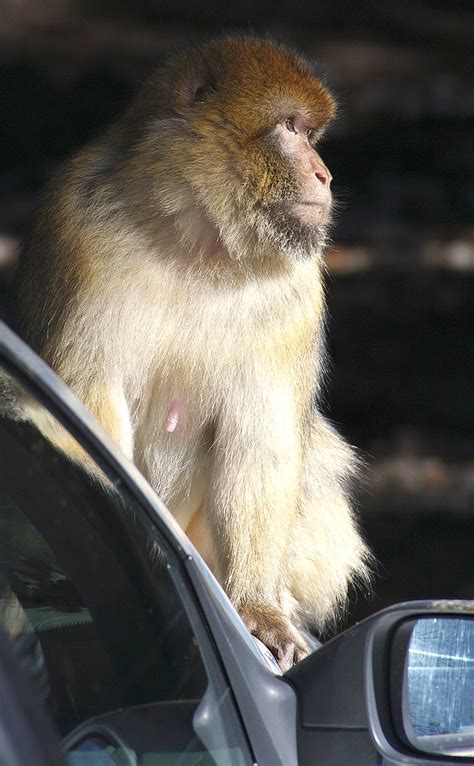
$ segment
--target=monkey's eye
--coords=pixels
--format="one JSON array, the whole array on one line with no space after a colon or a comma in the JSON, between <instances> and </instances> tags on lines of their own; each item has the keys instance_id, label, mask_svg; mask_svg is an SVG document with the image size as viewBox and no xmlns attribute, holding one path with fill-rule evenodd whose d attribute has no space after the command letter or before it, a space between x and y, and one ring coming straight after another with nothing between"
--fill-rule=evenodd
<instances>
[{"instance_id":1,"label":"monkey's eye","mask_svg":"<svg viewBox=\"0 0 474 766\"><path fill-rule=\"evenodd\" d=\"M309 129L306 134L309 143L314 149L318 141L319 135L319 133L315 129Z\"/></svg>"},{"instance_id":2,"label":"monkey's eye","mask_svg":"<svg viewBox=\"0 0 474 766\"><path fill-rule=\"evenodd\" d=\"M285 126L290 132L297 133L294 122L293 118L289 117L290 118L287 118L285 122Z\"/></svg>"}]
</instances>

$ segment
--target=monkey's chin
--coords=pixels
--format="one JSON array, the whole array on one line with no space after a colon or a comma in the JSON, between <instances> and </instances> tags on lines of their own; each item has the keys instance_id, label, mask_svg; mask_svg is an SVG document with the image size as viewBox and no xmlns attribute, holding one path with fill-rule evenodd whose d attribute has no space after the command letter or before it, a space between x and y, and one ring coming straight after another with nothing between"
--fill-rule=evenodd
<instances>
[{"instance_id":1,"label":"monkey's chin","mask_svg":"<svg viewBox=\"0 0 474 766\"><path fill-rule=\"evenodd\" d=\"M327 241L329 222L329 215L321 216L319 222L310 222L297 215L293 207L285 211L279 210L276 216L274 211L265 217L264 222L260 227L260 239L266 243L273 253L286 260L290 258L299 260L320 256Z\"/></svg>"}]
</instances>

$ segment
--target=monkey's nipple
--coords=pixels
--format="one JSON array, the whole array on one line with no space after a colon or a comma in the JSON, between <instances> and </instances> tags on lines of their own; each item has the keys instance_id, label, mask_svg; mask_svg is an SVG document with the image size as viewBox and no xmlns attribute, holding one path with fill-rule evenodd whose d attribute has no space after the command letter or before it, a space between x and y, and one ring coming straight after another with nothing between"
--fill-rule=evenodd
<instances>
[{"instance_id":1,"label":"monkey's nipple","mask_svg":"<svg viewBox=\"0 0 474 766\"><path fill-rule=\"evenodd\" d=\"M171 403L167 418L165 427L167 432L173 432L176 428L178 423L179 413L178 403L174 399Z\"/></svg>"}]
</instances>

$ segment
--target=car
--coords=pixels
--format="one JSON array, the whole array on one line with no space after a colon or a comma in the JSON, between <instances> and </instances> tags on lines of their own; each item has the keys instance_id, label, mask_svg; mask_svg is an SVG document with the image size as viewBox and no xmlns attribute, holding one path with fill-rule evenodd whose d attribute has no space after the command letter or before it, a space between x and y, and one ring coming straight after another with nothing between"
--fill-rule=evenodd
<instances>
[{"instance_id":1,"label":"car","mask_svg":"<svg viewBox=\"0 0 474 766\"><path fill-rule=\"evenodd\" d=\"M392 606L341 633L283 674L272 656L253 639L207 566L151 488L55 374L4 323L0 328L0 761L10 764L123 764L139 766L349 766L404 764L474 763L474 601L419 601Z\"/></svg>"}]
</instances>

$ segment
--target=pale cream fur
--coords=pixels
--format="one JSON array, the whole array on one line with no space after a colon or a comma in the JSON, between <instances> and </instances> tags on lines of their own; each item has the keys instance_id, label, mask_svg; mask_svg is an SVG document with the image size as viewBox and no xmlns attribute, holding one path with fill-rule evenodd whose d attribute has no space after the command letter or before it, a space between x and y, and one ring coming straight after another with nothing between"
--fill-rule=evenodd
<instances>
[{"instance_id":1,"label":"pale cream fur","mask_svg":"<svg viewBox=\"0 0 474 766\"><path fill-rule=\"evenodd\" d=\"M214 534L203 552L237 604L246 597L249 589L278 604L287 586L290 596L287 608L293 620L300 616L321 627L345 598L349 576L365 576L363 561L366 553L353 521L345 486L353 460L350 449L315 410L311 439L302 447L299 438L296 391L314 377L314 368L318 363L317 342L310 355L283 369L280 360L289 354L286 345L297 342L298 327L319 326L323 305L320 258L292 261L291 267L272 279L250 278L245 285L227 285L217 291L204 265L186 270L171 247L171 259L161 259L158 253L137 248L136 238L131 235L129 248L123 231L119 243L111 230L109 240L111 253L104 251L102 263L62 328L62 344L55 347L53 364L144 473L185 530L204 503L207 515L226 532L219 537L220 551L215 550ZM172 399L180 403L179 424L173 433L166 432L165 423ZM255 538L245 552L240 542L255 530ZM217 428L212 444L206 443L206 428ZM203 514L198 529L194 523L193 537L198 541L205 518ZM118 285L128 285L117 302ZM291 582L283 584L290 566Z\"/></svg>"},{"instance_id":2,"label":"pale cream fur","mask_svg":"<svg viewBox=\"0 0 474 766\"><path fill-rule=\"evenodd\" d=\"M231 137L225 124L197 122L187 135L183 118L148 119L139 141L133 133L145 99L141 98L115 127L74 159L51 186L19 278L19 309L24 334L91 410L142 471L198 547L253 630L275 648L292 640L303 654L305 645L297 629L325 625L343 605L350 581L367 578L368 552L358 533L350 503L348 485L355 471L353 452L322 416L314 403L323 375L324 301L322 259L326 233L325 222L309 236L295 234L276 220L272 205L309 197L314 180L313 166L327 170L312 148L304 156L304 174L298 165L301 149L293 150L280 169L285 130L280 125L273 139L254 144L250 153ZM34 281L40 277L49 281L43 303L34 296ZM166 428L171 406L177 410L177 425L171 432ZM320 196L325 218L329 189ZM263 170L259 184L255 169L257 161ZM323 88L308 75L310 88ZM233 166L227 154L233 148L236 153Z\"/></svg>"}]
</instances>

